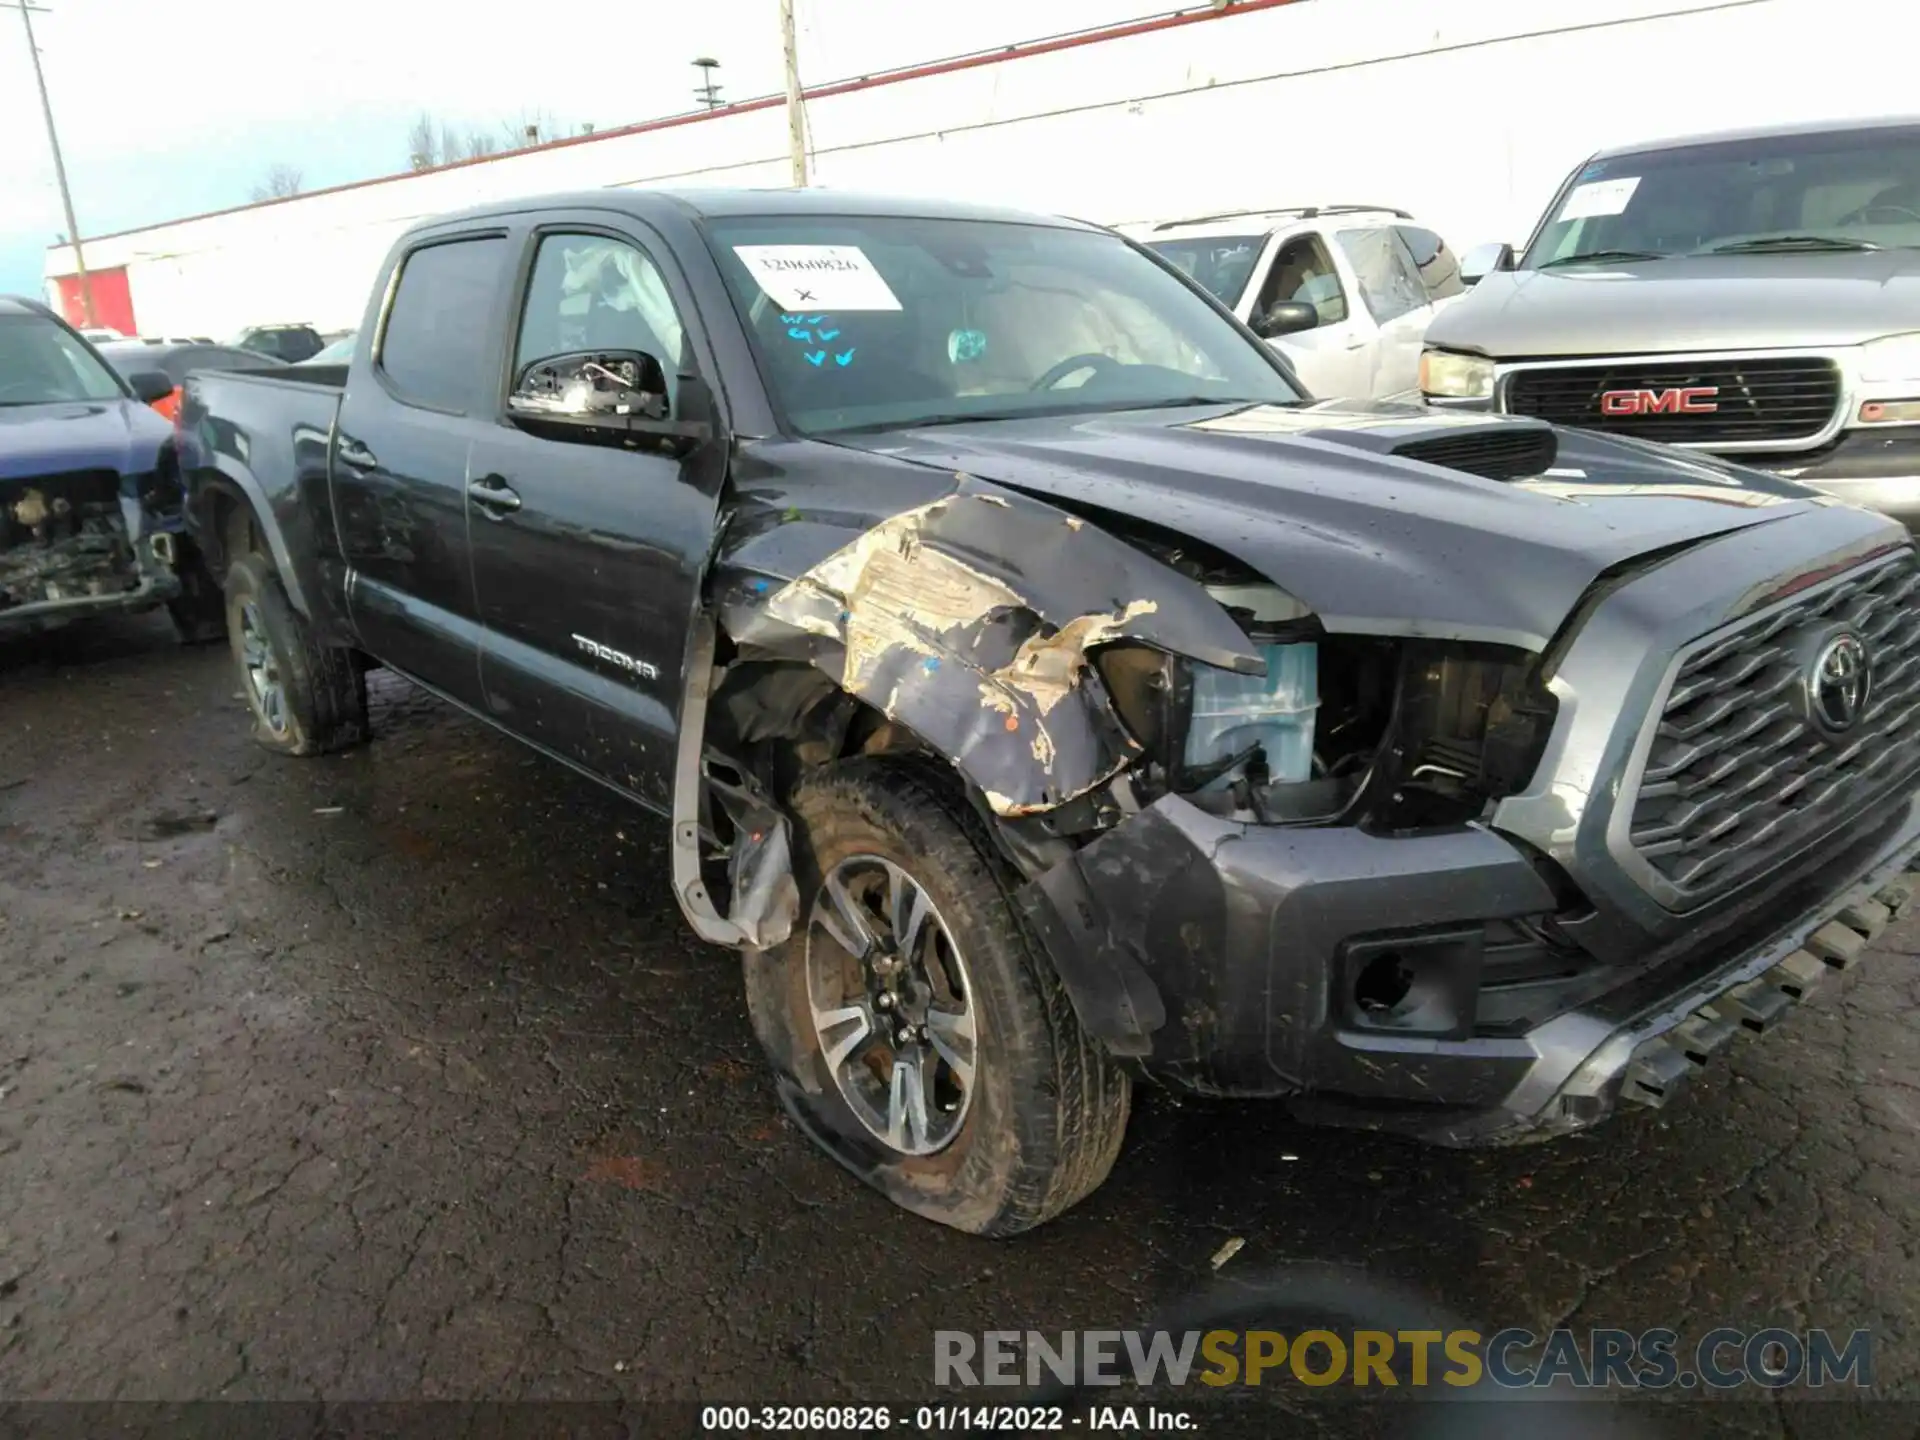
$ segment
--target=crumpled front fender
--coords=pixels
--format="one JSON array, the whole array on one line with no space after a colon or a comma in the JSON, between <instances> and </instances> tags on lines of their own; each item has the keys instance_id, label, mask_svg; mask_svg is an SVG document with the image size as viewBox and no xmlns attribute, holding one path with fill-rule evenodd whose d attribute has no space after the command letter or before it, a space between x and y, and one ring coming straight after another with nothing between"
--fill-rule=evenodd
<instances>
[{"instance_id":1,"label":"crumpled front fender","mask_svg":"<svg viewBox=\"0 0 1920 1440\"><path fill-rule=\"evenodd\" d=\"M961 475L948 492L864 526L850 525L846 514L746 506L728 529L715 570L714 597L723 627L743 647L811 662L842 686L944 753L1002 817L1015 817L1057 807L1102 784L1141 753L1121 723L1087 652L1109 641L1133 639L1207 664L1258 674L1264 664L1248 638L1201 586L1094 525L1046 503Z\"/></svg>"}]
</instances>

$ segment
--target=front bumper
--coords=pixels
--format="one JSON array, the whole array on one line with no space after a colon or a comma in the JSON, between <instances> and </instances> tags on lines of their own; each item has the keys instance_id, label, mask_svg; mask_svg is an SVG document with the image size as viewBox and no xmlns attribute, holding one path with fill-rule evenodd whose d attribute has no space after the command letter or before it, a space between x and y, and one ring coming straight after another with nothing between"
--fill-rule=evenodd
<instances>
[{"instance_id":1,"label":"front bumper","mask_svg":"<svg viewBox=\"0 0 1920 1440\"><path fill-rule=\"evenodd\" d=\"M1406 1133L1447 1145L1495 1145L1547 1138L1599 1123L1621 1102L1659 1105L1738 1032L1763 1030L1832 970L1848 968L1909 897L1904 874L1920 851L1920 800L1910 801L1845 856L1833 858L1782 914L1777 905L1697 946L1665 944L1643 965L1588 963L1584 976L1529 981L1552 1001L1522 1022L1486 1023L1500 992L1494 935L1534 927L1561 903L1533 860L1506 837L1478 826L1437 834L1375 836L1347 828L1260 827L1219 820L1170 795L1115 828L1026 887L1021 898L1090 1034L1166 1083L1201 1094L1284 1097L1307 1118ZM1398 1006L1361 1004L1368 966L1387 954L1414 958L1418 986Z\"/></svg>"},{"instance_id":2,"label":"front bumper","mask_svg":"<svg viewBox=\"0 0 1920 1440\"><path fill-rule=\"evenodd\" d=\"M0 610L0 636L32 633L107 614L140 611L155 608L179 596L182 590L181 582L174 574L154 568L142 567L135 587L123 591L42 601Z\"/></svg>"}]
</instances>

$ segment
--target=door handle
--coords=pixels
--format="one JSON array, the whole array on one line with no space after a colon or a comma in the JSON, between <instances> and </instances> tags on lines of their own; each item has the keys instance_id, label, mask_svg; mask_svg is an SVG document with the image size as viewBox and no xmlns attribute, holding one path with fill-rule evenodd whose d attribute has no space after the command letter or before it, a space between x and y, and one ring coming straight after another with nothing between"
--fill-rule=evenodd
<instances>
[{"instance_id":1,"label":"door handle","mask_svg":"<svg viewBox=\"0 0 1920 1440\"><path fill-rule=\"evenodd\" d=\"M352 439L343 438L339 441L335 452L339 460L350 468L360 471L368 471L378 468L377 457L362 443Z\"/></svg>"},{"instance_id":2,"label":"door handle","mask_svg":"<svg viewBox=\"0 0 1920 1440\"><path fill-rule=\"evenodd\" d=\"M495 475L472 482L467 486L467 494L492 518L497 519L520 508L522 503L520 496L506 484L502 477Z\"/></svg>"}]
</instances>

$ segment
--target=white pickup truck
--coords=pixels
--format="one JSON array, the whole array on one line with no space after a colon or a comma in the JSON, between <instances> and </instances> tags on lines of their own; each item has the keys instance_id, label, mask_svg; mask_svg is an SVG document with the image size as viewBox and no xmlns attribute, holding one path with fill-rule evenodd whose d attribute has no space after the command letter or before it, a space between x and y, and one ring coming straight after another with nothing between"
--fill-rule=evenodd
<instances>
[{"instance_id":1,"label":"white pickup truck","mask_svg":"<svg viewBox=\"0 0 1920 1440\"><path fill-rule=\"evenodd\" d=\"M1417 400L1420 355L1429 322L1465 291L1457 259L1438 234L1420 225L1406 211L1366 204L1229 213L1122 228L1122 233L1153 250L1205 287L1289 360L1305 387L1315 396Z\"/></svg>"}]
</instances>

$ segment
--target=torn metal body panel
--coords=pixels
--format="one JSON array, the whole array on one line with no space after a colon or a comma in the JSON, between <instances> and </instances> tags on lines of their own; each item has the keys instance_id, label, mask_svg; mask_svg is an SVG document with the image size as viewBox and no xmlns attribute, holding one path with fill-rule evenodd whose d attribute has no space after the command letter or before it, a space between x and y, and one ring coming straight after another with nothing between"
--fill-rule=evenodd
<instances>
[{"instance_id":1,"label":"torn metal body panel","mask_svg":"<svg viewBox=\"0 0 1920 1440\"><path fill-rule=\"evenodd\" d=\"M1060 806L1111 779L1142 751L1117 716L1088 652L1126 638L1223 668L1258 673L1265 663L1243 633L1201 586L1082 520L1029 497L956 474L941 494L856 529L842 511L819 514L797 506L755 505L751 485L736 487L744 506L722 550L714 585L718 612L726 632L748 650L816 664L837 684L940 750L1002 816L1014 817Z\"/></svg>"}]
</instances>

